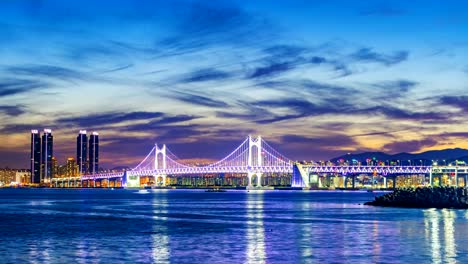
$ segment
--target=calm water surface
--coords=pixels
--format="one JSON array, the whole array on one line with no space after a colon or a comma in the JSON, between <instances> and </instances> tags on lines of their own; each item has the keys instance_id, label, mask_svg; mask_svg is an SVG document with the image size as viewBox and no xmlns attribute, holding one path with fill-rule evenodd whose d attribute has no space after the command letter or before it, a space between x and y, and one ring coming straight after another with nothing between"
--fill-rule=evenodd
<instances>
[{"instance_id":1,"label":"calm water surface","mask_svg":"<svg viewBox=\"0 0 468 264\"><path fill-rule=\"evenodd\" d=\"M64 190L42 189L0 189L0 263L419 263L468 263L468 210L405 209L368 207L361 204L372 199L378 193L352 192L274 191L229 191L225 193L206 193L202 190L193 191L181 190L157 190L143 195L135 190Z\"/></svg>"}]
</instances>

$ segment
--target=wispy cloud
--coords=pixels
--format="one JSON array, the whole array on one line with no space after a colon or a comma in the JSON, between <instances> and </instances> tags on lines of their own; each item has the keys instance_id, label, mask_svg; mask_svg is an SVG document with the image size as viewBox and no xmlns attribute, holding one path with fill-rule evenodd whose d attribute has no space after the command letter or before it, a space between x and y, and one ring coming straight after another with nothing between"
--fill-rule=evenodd
<instances>
[{"instance_id":1,"label":"wispy cloud","mask_svg":"<svg viewBox=\"0 0 468 264\"><path fill-rule=\"evenodd\" d=\"M0 80L0 98L2 97L11 96L13 95L25 93L42 88L46 88L49 87L49 84L45 82L41 81L26 79L2 79L4 80Z\"/></svg>"},{"instance_id":2,"label":"wispy cloud","mask_svg":"<svg viewBox=\"0 0 468 264\"><path fill-rule=\"evenodd\" d=\"M18 116L24 114L25 112L24 106L18 105L12 106L4 105L0 105L0 113L3 113L10 116Z\"/></svg>"},{"instance_id":3,"label":"wispy cloud","mask_svg":"<svg viewBox=\"0 0 468 264\"><path fill-rule=\"evenodd\" d=\"M178 92L174 94L169 96L170 97L178 100L184 102L195 105L199 105L204 106L217 108L226 107L229 105L226 102L199 95L189 94L191 93L189 93Z\"/></svg>"},{"instance_id":4,"label":"wispy cloud","mask_svg":"<svg viewBox=\"0 0 468 264\"><path fill-rule=\"evenodd\" d=\"M7 72L12 74L30 77L38 77L51 78L55 78L63 80L70 80L85 79L86 75L82 72L68 68L60 66L46 65L36 65L32 64L30 65L12 66L7 68Z\"/></svg>"},{"instance_id":5,"label":"wispy cloud","mask_svg":"<svg viewBox=\"0 0 468 264\"><path fill-rule=\"evenodd\" d=\"M286 72L290 70L294 67L293 65L287 62L282 62L284 63L272 63L272 64L256 68L251 75L247 76L250 78L256 78L269 77L280 74L281 73Z\"/></svg>"},{"instance_id":6,"label":"wispy cloud","mask_svg":"<svg viewBox=\"0 0 468 264\"><path fill-rule=\"evenodd\" d=\"M459 109L465 113L468 113L468 96L443 96L439 98L440 105L441 104L442 104L455 107Z\"/></svg>"},{"instance_id":7,"label":"wispy cloud","mask_svg":"<svg viewBox=\"0 0 468 264\"><path fill-rule=\"evenodd\" d=\"M402 141L398 141L386 144L383 147L384 150L390 152L390 153L403 152L414 152L419 151L427 147L431 147L437 145L438 141L434 139L428 138L424 138L426 139L418 140Z\"/></svg>"},{"instance_id":8,"label":"wispy cloud","mask_svg":"<svg viewBox=\"0 0 468 264\"><path fill-rule=\"evenodd\" d=\"M379 53L370 48L362 48L351 54L351 58L355 60L361 62L369 62L380 63L387 66L391 66L402 62L407 60L409 56L409 51L397 51L390 54Z\"/></svg>"},{"instance_id":9,"label":"wispy cloud","mask_svg":"<svg viewBox=\"0 0 468 264\"><path fill-rule=\"evenodd\" d=\"M202 70L197 70L185 75L181 78L180 82L185 83L199 82L216 81L221 81L229 78L233 75L229 73L224 71L213 69L200 69Z\"/></svg>"},{"instance_id":10,"label":"wispy cloud","mask_svg":"<svg viewBox=\"0 0 468 264\"><path fill-rule=\"evenodd\" d=\"M102 127L110 125L117 124L127 121L147 120L155 118L161 117L165 114L161 112L132 112L128 113L122 112L112 113L96 114L92 115L80 116L75 117L59 118L56 122L60 124L65 124L72 125L78 127Z\"/></svg>"}]
</instances>

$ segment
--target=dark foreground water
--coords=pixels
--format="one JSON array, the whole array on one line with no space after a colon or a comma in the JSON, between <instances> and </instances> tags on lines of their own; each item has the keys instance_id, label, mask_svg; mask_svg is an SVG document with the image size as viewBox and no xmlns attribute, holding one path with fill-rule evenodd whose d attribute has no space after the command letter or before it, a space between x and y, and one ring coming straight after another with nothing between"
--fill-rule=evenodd
<instances>
[{"instance_id":1,"label":"dark foreground water","mask_svg":"<svg viewBox=\"0 0 468 264\"><path fill-rule=\"evenodd\" d=\"M0 189L0 263L337 263L468 263L468 210L429 210L368 207L360 204L373 198L378 193L352 192L274 191L257 192L231 191L224 193L207 193L201 191L169 190L160 190L142 194L135 190L104 190Z\"/></svg>"}]
</instances>

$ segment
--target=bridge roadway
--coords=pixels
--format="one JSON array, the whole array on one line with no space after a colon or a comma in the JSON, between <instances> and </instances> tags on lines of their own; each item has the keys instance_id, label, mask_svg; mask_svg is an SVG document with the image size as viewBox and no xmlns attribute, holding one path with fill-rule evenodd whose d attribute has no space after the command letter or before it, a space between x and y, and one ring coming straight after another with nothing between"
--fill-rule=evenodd
<instances>
[{"instance_id":1,"label":"bridge roadway","mask_svg":"<svg viewBox=\"0 0 468 264\"><path fill-rule=\"evenodd\" d=\"M82 186L83 181L109 180L120 181L125 188L125 183L131 178L147 176L163 177L164 181L167 175L175 176L186 175L215 174L223 173L242 174L257 174L261 175L265 173L293 174L293 178L296 178L296 183L292 183L292 187L310 187L310 175L316 174L318 175L323 174L340 175L344 177L353 177L360 174L367 174L380 175L389 178L400 175L429 175L430 179L429 184L433 185L435 177L440 177L445 174L455 176L457 186L460 176L464 176L464 182L468 182L468 166L359 166L355 165L349 166L340 166L306 165L298 163L288 166L252 166L192 167L172 168L152 170L134 170L122 172L110 173L105 173L64 178L53 178L51 183L55 186L66 183L70 186Z\"/></svg>"}]
</instances>

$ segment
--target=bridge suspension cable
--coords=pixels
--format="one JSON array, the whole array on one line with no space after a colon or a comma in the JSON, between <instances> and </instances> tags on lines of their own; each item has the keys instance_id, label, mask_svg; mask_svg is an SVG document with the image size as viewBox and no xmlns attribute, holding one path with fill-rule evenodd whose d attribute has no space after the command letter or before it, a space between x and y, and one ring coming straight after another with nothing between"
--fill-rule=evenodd
<instances>
[{"instance_id":1,"label":"bridge suspension cable","mask_svg":"<svg viewBox=\"0 0 468 264\"><path fill-rule=\"evenodd\" d=\"M246 138L237 148L228 155L222 159L216 162L206 166L204 167L220 167L239 166L246 166L248 161L248 148L249 148L248 144L249 138Z\"/></svg>"},{"instance_id":2,"label":"bridge suspension cable","mask_svg":"<svg viewBox=\"0 0 468 264\"><path fill-rule=\"evenodd\" d=\"M154 163L153 159L150 159L150 157L153 157L156 146L154 146L149 153L136 167L132 169L133 171L140 170L147 170L152 169Z\"/></svg>"}]
</instances>

